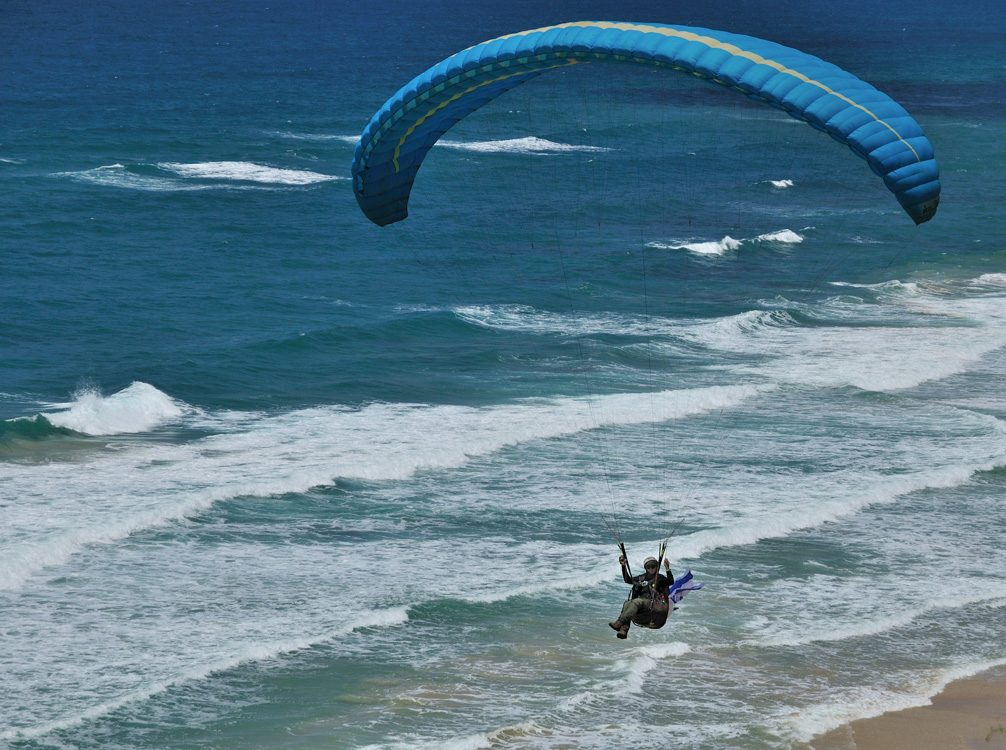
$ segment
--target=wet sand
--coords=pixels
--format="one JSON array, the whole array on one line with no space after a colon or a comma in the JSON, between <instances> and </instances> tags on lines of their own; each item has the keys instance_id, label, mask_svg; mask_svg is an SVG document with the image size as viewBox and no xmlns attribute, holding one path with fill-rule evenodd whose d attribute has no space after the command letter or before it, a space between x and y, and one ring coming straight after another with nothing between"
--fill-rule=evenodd
<instances>
[{"instance_id":1,"label":"wet sand","mask_svg":"<svg viewBox=\"0 0 1006 750\"><path fill-rule=\"evenodd\" d=\"M854 721L815 738L804 747L816 750L1006 750L1006 668L999 667L975 676L948 684L943 692L933 697L930 705L892 712L873 718Z\"/></svg>"}]
</instances>

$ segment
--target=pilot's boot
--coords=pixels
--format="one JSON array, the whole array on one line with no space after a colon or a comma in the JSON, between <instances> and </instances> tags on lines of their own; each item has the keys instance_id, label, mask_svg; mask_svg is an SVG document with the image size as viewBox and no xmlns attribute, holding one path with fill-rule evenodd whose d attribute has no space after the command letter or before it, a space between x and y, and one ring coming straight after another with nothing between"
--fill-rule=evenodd
<instances>
[{"instance_id":1,"label":"pilot's boot","mask_svg":"<svg viewBox=\"0 0 1006 750\"><path fill-rule=\"evenodd\" d=\"M617 631L616 636L621 639L627 638L627 635L629 624L624 624L619 620L609 622L609 627Z\"/></svg>"}]
</instances>

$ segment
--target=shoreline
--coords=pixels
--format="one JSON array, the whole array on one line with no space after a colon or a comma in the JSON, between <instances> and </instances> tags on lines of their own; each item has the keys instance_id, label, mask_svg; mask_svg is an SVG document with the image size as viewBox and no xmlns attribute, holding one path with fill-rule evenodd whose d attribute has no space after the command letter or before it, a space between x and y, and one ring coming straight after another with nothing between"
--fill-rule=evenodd
<instances>
[{"instance_id":1,"label":"shoreline","mask_svg":"<svg viewBox=\"0 0 1006 750\"><path fill-rule=\"evenodd\" d=\"M808 742L796 747L806 750L1006 750L1006 666L999 666L949 683L925 705L887 712L876 717L854 720L828 732L816 736Z\"/></svg>"}]
</instances>

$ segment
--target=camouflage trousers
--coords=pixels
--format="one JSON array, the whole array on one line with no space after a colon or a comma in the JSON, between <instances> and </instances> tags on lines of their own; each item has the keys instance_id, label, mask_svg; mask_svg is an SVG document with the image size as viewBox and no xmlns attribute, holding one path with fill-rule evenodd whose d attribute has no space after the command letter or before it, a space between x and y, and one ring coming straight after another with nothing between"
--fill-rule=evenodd
<instances>
[{"instance_id":1,"label":"camouflage trousers","mask_svg":"<svg viewBox=\"0 0 1006 750\"><path fill-rule=\"evenodd\" d=\"M618 620L624 630L628 630L631 622L635 618L640 617L644 617L648 618L651 610L651 599L638 597L624 601Z\"/></svg>"}]
</instances>

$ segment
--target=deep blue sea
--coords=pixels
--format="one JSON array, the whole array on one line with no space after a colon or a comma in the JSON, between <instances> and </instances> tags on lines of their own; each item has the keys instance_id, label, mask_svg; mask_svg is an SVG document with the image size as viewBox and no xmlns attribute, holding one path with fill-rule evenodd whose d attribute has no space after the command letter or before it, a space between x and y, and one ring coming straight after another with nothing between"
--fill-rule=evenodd
<instances>
[{"instance_id":1,"label":"deep blue sea","mask_svg":"<svg viewBox=\"0 0 1006 750\"><path fill-rule=\"evenodd\" d=\"M1006 663L1006 178L1006 19L998 1L736 0L698 4L584 1L510 4L249 0L243 3L5 1L0 16L0 748L241 748L791 748L848 720L925 702L950 680ZM823 134L738 94L668 71L600 64L534 79L449 131L421 169L406 222L379 229L359 212L349 176L354 146L371 116L401 85L453 52L508 32L585 19L686 24L762 36L831 60L893 96L922 123L942 166L943 200L935 219L917 228L862 160ZM623 642L608 628L626 594L609 525L621 532L635 568L680 521L668 551L673 569L705 582L657 632L634 628Z\"/></svg>"}]
</instances>

